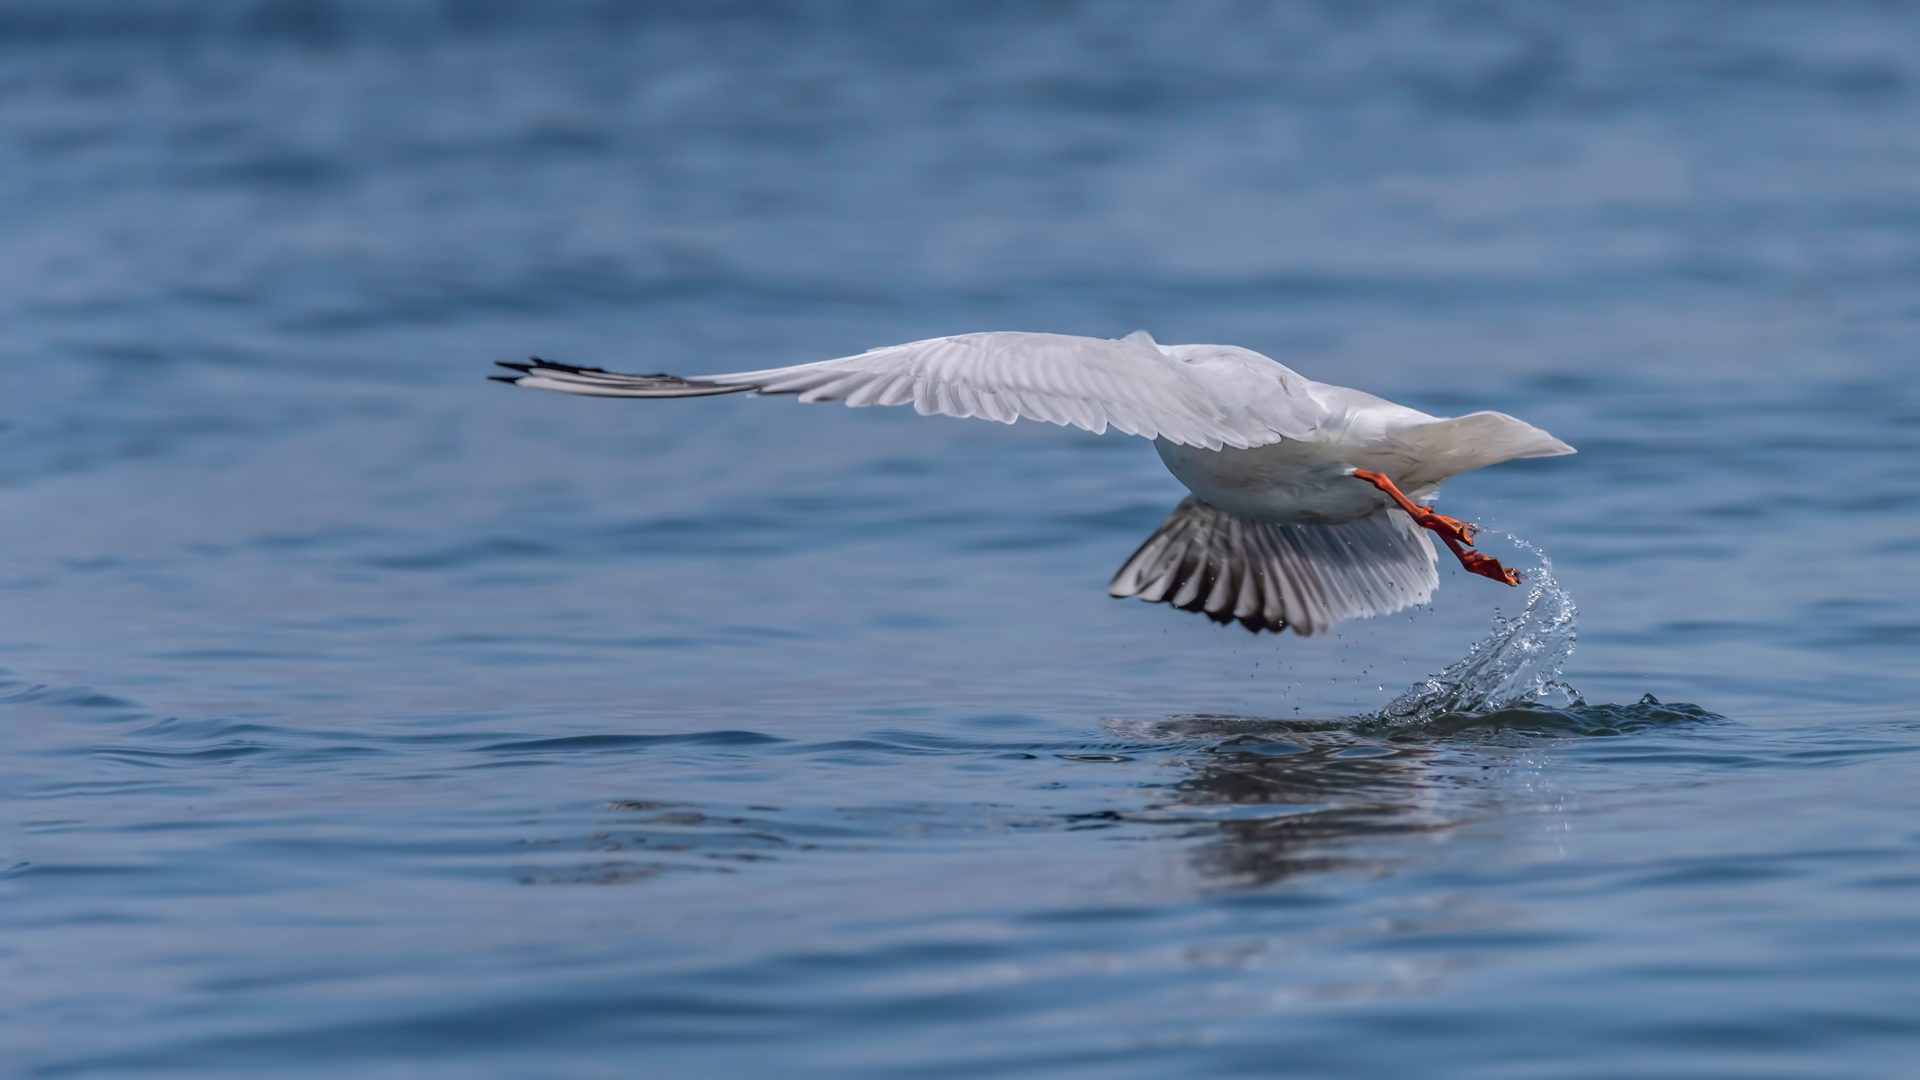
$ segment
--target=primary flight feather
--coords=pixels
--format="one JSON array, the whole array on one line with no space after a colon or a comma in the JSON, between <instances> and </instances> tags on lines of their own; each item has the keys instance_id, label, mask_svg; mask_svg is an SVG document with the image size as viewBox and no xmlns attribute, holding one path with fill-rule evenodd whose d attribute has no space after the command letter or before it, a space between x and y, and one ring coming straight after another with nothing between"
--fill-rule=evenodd
<instances>
[{"instance_id":1,"label":"primary flight feather","mask_svg":"<svg viewBox=\"0 0 1920 1080\"><path fill-rule=\"evenodd\" d=\"M935 338L792 367L690 377L622 374L540 360L502 364L516 373L494 379L522 386L590 396L660 398L737 393L796 394L802 402L843 401L850 406L912 404L922 415L1039 420L1103 433L1110 428L1151 439L1169 470L1192 492L1111 580L1110 595L1166 603L1256 631L1288 628L1307 636L1348 618L1388 613L1426 600L1438 584L1435 553L1423 530L1434 532L1471 572L1517 585L1518 575L1470 548L1475 527L1429 510L1443 482L1461 472L1517 458L1574 453L1573 448L1533 426L1496 411L1443 419L1352 389L1313 381L1250 349L1219 345L1161 345L1141 331L1116 340L1039 333L991 332Z\"/></svg>"}]
</instances>

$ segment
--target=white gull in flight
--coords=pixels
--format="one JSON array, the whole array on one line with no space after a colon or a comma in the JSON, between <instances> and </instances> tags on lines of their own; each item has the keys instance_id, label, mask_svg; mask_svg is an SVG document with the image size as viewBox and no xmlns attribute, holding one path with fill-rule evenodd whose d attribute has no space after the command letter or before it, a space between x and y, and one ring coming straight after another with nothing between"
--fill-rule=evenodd
<instances>
[{"instance_id":1,"label":"white gull in flight","mask_svg":"<svg viewBox=\"0 0 1920 1080\"><path fill-rule=\"evenodd\" d=\"M1477 527L1429 510L1442 484L1458 473L1518 458L1574 453L1573 448L1538 428L1496 411L1443 419L1352 389L1312 381L1252 349L1219 345L1162 345L1141 330L1118 340L1023 332L974 333L879 348L855 356L766 370L689 377L622 374L542 360L502 364L516 373L493 378L521 386L591 396L650 398L690 397L743 392L798 395L802 402L843 401L850 406L913 404L919 413L1013 422L1021 418L1149 437L1171 473L1192 492L1111 580L1109 594L1168 604L1252 629L1315 634L1345 619L1389 613L1425 601L1438 585L1435 551L1422 530L1434 532L1468 571L1516 585L1520 575L1470 547Z\"/></svg>"}]
</instances>

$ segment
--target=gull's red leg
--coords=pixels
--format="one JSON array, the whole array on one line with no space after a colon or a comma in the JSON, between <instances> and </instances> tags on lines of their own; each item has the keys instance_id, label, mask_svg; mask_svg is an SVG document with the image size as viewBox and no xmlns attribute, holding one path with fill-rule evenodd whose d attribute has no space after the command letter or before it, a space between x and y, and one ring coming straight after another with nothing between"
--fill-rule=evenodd
<instances>
[{"instance_id":1,"label":"gull's red leg","mask_svg":"<svg viewBox=\"0 0 1920 1080\"><path fill-rule=\"evenodd\" d=\"M1476 525L1441 515L1408 499L1386 475L1373 471L1356 469L1352 475L1371 484L1386 494L1422 527L1433 531L1445 538L1470 546L1478 529Z\"/></svg>"},{"instance_id":2,"label":"gull's red leg","mask_svg":"<svg viewBox=\"0 0 1920 1080\"><path fill-rule=\"evenodd\" d=\"M1435 532L1468 572L1516 586L1523 580L1517 571L1502 567L1496 559L1478 552L1465 550L1471 545L1479 526L1436 513L1409 500L1386 475L1375 471L1356 469L1351 475L1371 484L1386 494L1420 526Z\"/></svg>"}]
</instances>

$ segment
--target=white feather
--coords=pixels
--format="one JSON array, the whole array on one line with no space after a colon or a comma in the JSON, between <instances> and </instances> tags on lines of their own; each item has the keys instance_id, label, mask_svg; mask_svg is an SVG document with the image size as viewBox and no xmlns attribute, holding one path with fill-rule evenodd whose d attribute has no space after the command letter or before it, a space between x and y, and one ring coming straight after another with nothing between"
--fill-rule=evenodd
<instances>
[{"instance_id":1,"label":"white feather","mask_svg":"<svg viewBox=\"0 0 1920 1080\"><path fill-rule=\"evenodd\" d=\"M1311 383L1268 357L1232 346L1160 346L1143 331L1115 340L1037 333L989 332L939 338L876 349L862 354L789 367L688 377L687 382L773 394L797 394L806 402L841 400L854 407L912 402L920 413L1014 421L1021 418L1078 427L1098 433L1111 427L1127 433L1210 449L1267 445L1284 439L1310 439L1328 411L1313 395ZM605 380L596 380L575 392L605 392ZM902 382L911 386L911 398L900 391ZM558 389L549 379L540 388Z\"/></svg>"}]
</instances>

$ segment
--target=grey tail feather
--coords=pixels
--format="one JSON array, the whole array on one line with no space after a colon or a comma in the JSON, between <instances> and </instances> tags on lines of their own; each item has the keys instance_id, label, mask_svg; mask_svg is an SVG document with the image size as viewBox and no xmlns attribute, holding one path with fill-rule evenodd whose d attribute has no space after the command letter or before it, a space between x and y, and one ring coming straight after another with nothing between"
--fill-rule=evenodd
<instances>
[{"instance_id":1,"label":"grey tail feather","mask_svg":"<svg viewBox=\"0 0 1920 1080\"><path fill-rule=\"evenodd\" d=\"M666 398L707 396L742 392L754 389L749 385L724 385L660 373L647 375L614 373L597 367L582 367L531 357L528 363L495 362L499 366L517 373L509 376L488 376L492 380L528 387L589 396Z\"/></svg>"},{"instance_id":2,"label":"grey tail feather","mask_svg":"<svg viewBox=\"0 0 1920 1080\"><path fill-rule=\"evenodd\" d=\"M1361 520L1335 525L1274 525L1238 518L1192 496L1185 499L1123 566L1110 583L1109 595L1169 603L1176 608L1203 613L1222 624L1238 621L1252 633L1290 628L1303 637L1318 633L1343 620L1392 612L1426 601L1438 584L1435 552L1427 536L1403 513L1390 507Z\"/></svg>"}]
</instances>

